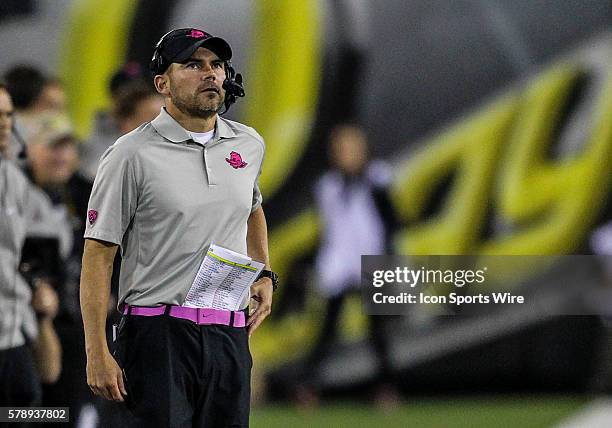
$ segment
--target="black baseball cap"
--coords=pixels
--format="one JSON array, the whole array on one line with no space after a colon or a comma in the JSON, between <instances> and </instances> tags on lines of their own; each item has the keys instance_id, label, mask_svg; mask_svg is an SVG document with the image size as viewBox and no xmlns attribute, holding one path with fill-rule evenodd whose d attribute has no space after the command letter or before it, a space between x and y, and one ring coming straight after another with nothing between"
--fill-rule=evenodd
<instances>
[{"instance_id":1,"label":"black baseball cap","mask_svg":"<svg viewBox=\"0 0 612 428\"><path fill-rule=\"evenodd\" d=\"M154 75L164 73L172 62L182 63L189 59L196 50L200 47L205 47L213 52L223 61L229 61L232 56L232 51L230 46L224 39L213 36L205 31L193 28L183 28L170 31L160 39L156 47L150 67Z\"/></svg>"}]
</instances>

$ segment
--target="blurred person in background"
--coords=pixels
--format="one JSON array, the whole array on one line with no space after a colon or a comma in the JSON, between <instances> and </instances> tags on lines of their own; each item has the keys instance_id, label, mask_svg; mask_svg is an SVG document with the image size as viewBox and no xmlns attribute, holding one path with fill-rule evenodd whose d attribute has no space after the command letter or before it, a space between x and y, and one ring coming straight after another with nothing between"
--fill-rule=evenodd
<instances>
[{"instance_id":1,"label":"blurred person in background","mask_svg":"<svg viewBox=\"0 0 612 428\"><path fill-rule=\"evenodd\" d=\"M318 404L318 390L317 379L323 359L333 351L333 346L337 345L338 325L342 308L347 296L358 292L361 279L361 255L380 255L390 253L390 237L398 222L388 195L388 187L392 179L390 167L381 161L369 161L366 134L360 126L352 124L341 124L332 129L328 146L331 169L318 180L315 187L315 198L322 225L321 245L315 261L319 291L326 299L325 315L317 340L306 362L302 385L297 388L297 403L306 407ZM394 405L399 401L393 382L393 374L390 359L385 328L385 316L369 316L369 341L375 352L378 362L378 369L374 402L382 406Z\"/></svg>"},{"instance_id":2,"label":"blurred person in background","mask_svg":"<svg viewBox=\"0 0 612 428\"><path fill-rule=\"evenodd\" d=\"M14 110L10 96L5 86L0 84L0 386L0 403L5 406L30 406L40 404L41 390L40 382L51 383L57 380L61 371L61 347L52 322L58 310L58 297L50 283L44 278L37 278L29 285L19 270L22 249L26 236L45 208L45 201L34 197L35 189L18 167L7 158L10 140Z\"/></svg>"},{"instance_id":3,"label":"blurred person in background","mask_svg":"<svg viewBox=\"0 0 612 428\"><path fill-rule=\"evenodd\" d=\"M57 382L60 376L62 369L62 347L54 325L54 320L58 312L59 306L59 301L57 293L51 284L43 278L40 278L35 281L31 305L37 317L38 329L38 337L32 344L34 352L35 361L40 377L42 383L46 385L51 385Z\"/></svg>"},{"instance_id":4,"label":"blurred person in background","mask_svg":"<svg viewBox=\"0 0 612 428\"><path fill-rule=\"evenodd\" d=\"M67 97L63 85L60 80L55 77L48 77L43 88L41 93L37 99L34 108L40 112L52 112L65 114L67 111Z\"/></svg>"},{"instance_id":5,"label":"blurred person in background","mask_svg":"<svg viewBox=\"0 0 612 428\"><path fill-rule=\"evenodd\" d=\"M108 137L115 136L115 139L121 135L115 114L117 107L119 94L128 86L132 84L147 83L151 84L148 79L148 74L144 68L136 62L130 61L125 64L112 75L108 83L108 92L110 96L110 104L109 108L98 112L95 119L95 130L93 134L108 135Z\"/></svg>"},{"instance_id":6,"label":"blurred person in background","mask_svg":"<svg viewBox=\"0 0 612 428\"><path fill-rule=\"evenodd\" d=\"M28 171L31 175L34 183L51 195L67 184L77 169L79 160L77 147L78 141L73 133L70 122L66 116L52 113L43 113L34 117L23 120L24 136L28 146Z\"/></svg>"},{"instance_id":7,"label":"blurred person in background","mask_svg":"<svg viewBox=\"0 0 612 428\"><path fill-rule=\"evenodd\" d=\"M27 115L32 112L39 112L39 106L36 104L42 92L46 82L46 77L38 68L26 65L18 65L8 70L3 77L14 104L15 111L17 115L25 114Z\"/></svg>"},{"instance_id":8,"label":"blurred person in background","mask_svg":"<svg viewBox=\"0 0 612 428\"><path fill-rule=\"evenodd\" d=\"M7 160L10 156L10 148L13 124L14 108L11 98L4 84L0 84L0 158Z\"/></svg>"},{"instance_id":9,"label":"blurred person in background","mask_svg":"<svg viewBox=\"0 0 612 428\"><path fill-rule=\"evenodd\" d=\"M23 117L27 118L35 116L42 113L66 113L67 101L64 89L60 81L56 78L47 76L38 69L32 66L24 65L20 65L12 68L6 72L4 77L7 88L13 100L17 118Z\"/></svg>"},{"instance_id":10,"label":"blurred person in background","mask_svg":"<svg viewBox=\"0 0 612 428\"><path fill-rule=\"evenodd\" d=\"M137 81L127 85L117 92L116 103L114 113L119 129L121 135L127 134L141 125L154 119L159 113L163 105L163 97L148 83Z\"/></svg>"},{"instance_id":11,"label":"blurred person in background","mask_svg":"<svg viewBox=\"0 0 612 428\"><path fill-rule=\"evenodd\" d=\"M60 306L55 323L63 348L63 370L62 375L56 384L44 388L43 404L47 406L69 406L71 410L71 427L77 423L79 414L83 406L94 401L94 397L83 384L85 377L82 322L78 300L78 281L83 245L82 235L85 226L86 206L91 188L89 184L75 173L79 163L78 142L68 118L61 114L47 112L22 119L23 136L28 146L28 159L26 163L26 173L41 193L52 201L49 209L43 214L37 230L33 231L39 237L55 234L60 238L57 281L60 298Z\"/></svg>"},{"instance_id":12,"label":"blurred person in background","mask_svg":"<svg viewBox=\"0 0 612 428\"><path fill-rule=\"evenodd\" d=\"M92 183L94 179L100 158L107 148L111 145L121 136L156 117L163 104L163 100L149 81L144 79L144 72L139 64L130 61L114 74L110 81L109 91L111 98L111 106L109 110L101 111L96 115L94 132L82 147L80 174Z\"/></svg>"},{"instance_id":13,"label":"blurred person in background","mask_svg":"<svg viewBox=\"0 0 612 428\"><path fill-rule=\"evenodd\" d=\"M67 101L65 92L61 82L57 79L46 75L36 67L28 65L18 65L11 68L5 73L4 78L6 82L6 87L12 99L15 111L13 124L15 132L20 136L24 131L22 124L23 121L31 120L41 114L58 113L65 113L67 106Z\"/></svg>"}]
</instances>

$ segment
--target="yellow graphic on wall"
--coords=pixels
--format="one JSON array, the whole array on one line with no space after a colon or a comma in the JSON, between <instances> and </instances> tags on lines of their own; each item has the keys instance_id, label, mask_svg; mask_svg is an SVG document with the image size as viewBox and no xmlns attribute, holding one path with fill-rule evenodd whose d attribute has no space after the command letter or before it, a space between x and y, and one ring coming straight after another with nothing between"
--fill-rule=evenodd
<instances>
[{"instance_id":1,"label":"yellow graphic on wall","mask_svg":"<svg viewBox=\"0 0 612 428\"><path fill-rule=\"evenodd\" d=\"M256 4L254 47L250 61L252 69L249 80L245 122L254 127L266 140L266 160L259 182L265 196L270 198L294 169L306 147L318 101L318 91L321 80L322 51L320 45L321 28L319 3L310 1L270 0L258 0Z\"/></svg>"},{"instance_id":2,"label":"yellow graphic on wall","mask_svg":"<svg viewBox=\"0 0 612 428\"><path fill-rule=\"evenodd\" d=\"M108 79L123 64L126 53L129 30L138 0L83 0L74 3L70 12L67 28L67 33L63 41L62 56L59 62L61 66L60 75L70 101L69 110L79 136L83 138L89 135L92 129L92 119L98 110L108 107L109 99L107 86Z\"/></svg>"},{"instance_id":3,"label":"yellow graphic on wall","mask_svg":"<svg viewBox=\"0 0 612 428\"><path fill-rule=\"evenodd\" d=\"M456 175L441 212L437 215L403 231L398 239L401 254L475 254L494 255L571 254L581 243L597 218L610 191L610 178L612 159L612 78L599 95L588 140L579 154L558 160L547 158L547 150L552 144L569 96L582 72L578 66L559 65L538 78L521 94L499 101L425 146L424 150L400 168L406 173L395 183L395 198L399 211L405 219L417 219L440 179L454 169ZM480 232L484 226L488 207L508 231L480 240Z\"/></svg>"},{"instance_id":4,"label":"yellow graphic on wall","mask_svg":"<svg viewBox=\"0 0 612 428\"><path fill-rule=\"evenodd\" d=\"M398 168L399 173L392 189L393 200L400 216L410 224L395 237L399 254L467 254L481 256L480 265L487 265L486 255L550 255L576 252L601 214L605 202L612 192L612 77L608 78L591 111L590 131L580 151L558 159L550 158L547 154L556 137L556 130L563 125L564 111L571 98L571 93L586 69L576 64L558 64L536 77L525 87L511 92L424 143L423 148ZM319 224L315 212L307 211L275 229L270 236L271 260L275 269L287 274L295 260L314 250L318 240ZM295 314L280 322L264 324L262 330L269 333L257 336L253 342L253 351L271 366L286 358L278 355L274 337L283 337L285 355L298 355L313 338L316 309L311 307L302 314ZM430 217L424 215L425 209L441 183L452 174L453 179L437 214ZM502 231L483 237L483 230L491 214L503 225Z\"/></svg>"}]
</instances>

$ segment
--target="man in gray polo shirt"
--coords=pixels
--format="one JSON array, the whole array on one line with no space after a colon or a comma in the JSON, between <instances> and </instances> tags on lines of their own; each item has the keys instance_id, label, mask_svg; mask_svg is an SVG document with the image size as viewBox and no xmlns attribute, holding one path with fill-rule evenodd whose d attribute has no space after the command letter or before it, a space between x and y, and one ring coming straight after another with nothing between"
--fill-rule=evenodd
<instances>
[{"instance_id":1,"label":"man in gray polo shirt","mask_svg":"<svg viewBox=\"0 0 612 428\"><path fill-rule=\"evenodd\" d=\"M40 404L40 381L56 382L61 370L61 348L53 325L58 303L57 295L48 280L39 279L30 287L18 270L26 237L33 228L46 221L45 215L49 213L51 202L33 186L22 172L11 160L9 149L14 111L10 95L4 85L0 83L0 402L2 406L30 406Z\"/></svg>"},{"instance_id":2,"label":"man in gray polo shirt","mask_svg":"<svg viewBox=\"0 0 612 428\"><path fill-rule=\"evenodd\" d=\"M228 108L242 94L241 79L230 66L231 48L223 39L190 28L171 31L162 38L156 47L151 66L157 91L165 97L165 106L158 117L119 139L102 157L89 204L81 280L81 304L85 329L87 357L87 381L93 392L108 399L125 402L145 426L248 426L251 358L247 339L270 312L276 276L269 268L266 225L258 182L264 155L263 139L250 127L219 117L217 113ZM211 242L265 263L264 273L251 287L251 297L258 302L256 310L247 318L248 295L237 312L209 309L180 308ZM113 258L119 246L122 258L118 302L124 314L119 330L115 363L106 343L105 326Z\"/></svg>"}]
</instances>

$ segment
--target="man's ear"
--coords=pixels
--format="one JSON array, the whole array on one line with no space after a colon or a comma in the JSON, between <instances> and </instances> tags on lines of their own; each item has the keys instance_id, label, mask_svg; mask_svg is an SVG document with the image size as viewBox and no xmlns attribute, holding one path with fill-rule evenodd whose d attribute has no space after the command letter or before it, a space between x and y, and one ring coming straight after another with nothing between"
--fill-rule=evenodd
<instances>
[{"instance_id":1,"label":"man's ear","mask_svg":"<svg viewBox=\"0 0 612 428\"><path fill-rule=\"evenodd\" d=\"M169 83L169 78L166 72L165 74L157 75L154 78L154 84L157 91L159 93L165 96L169 96L170 94Z\"/></svg>"}]
</instances>

